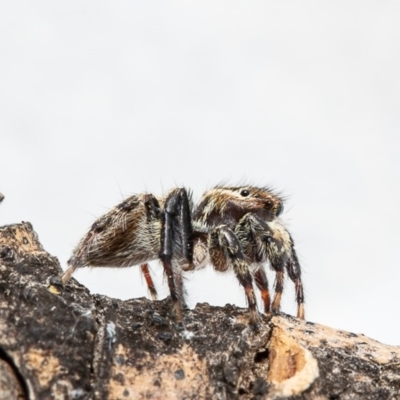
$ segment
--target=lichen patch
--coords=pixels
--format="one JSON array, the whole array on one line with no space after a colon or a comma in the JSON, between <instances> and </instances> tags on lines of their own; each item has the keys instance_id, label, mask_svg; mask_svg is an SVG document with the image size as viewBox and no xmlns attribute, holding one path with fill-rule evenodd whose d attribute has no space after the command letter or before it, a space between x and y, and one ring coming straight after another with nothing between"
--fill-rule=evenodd
<instances>
[{"instance_id":1,"label":"lichen patch","mask_svg":"<svg viewBox=\"0 0 400 400\"><path fill-rule=\"evenodd\" d=\"M153 399L179 399L193 395L193 387L200 388L197 394L199 399L207 397L207 389L210 385L205 362L199 359L190 346L184 345L177 354L163 354L155 360L149 354L139 360L130 360L129 355L126 348L120 344L116 349L109 387L109 397L116 400L129 398L140 399L152 398Z\"/></svg>"},{"instance_id":2,"label":"lichen patch","mask_svg":"<svg viewBox=\"0 0 400 400\"><path fill-rule=\"evenodd\" d=\"M36 233L34 232L30 223L24 223L17 225L7 226L0 228L1 233L0 238L0 247L7 246L13 249L17 249L21 253L43 253L45 252L37 237Z\"/></svg>"},{"instance_id":3,"label":"lichen patch","mask_svg":"<svg viewBox=\"0 0 400 400\"><path fill-rule=\"evenodd\" d=\"M40 386L44 388L48 387L50 382L53 378L59 374L60 364L59 359L51 355L47 351L39 349L34 348L30 348L27 353L23 356L25 363L26 368L31 370L34 375L35 375Z\"/></svg>"}]
</instances>

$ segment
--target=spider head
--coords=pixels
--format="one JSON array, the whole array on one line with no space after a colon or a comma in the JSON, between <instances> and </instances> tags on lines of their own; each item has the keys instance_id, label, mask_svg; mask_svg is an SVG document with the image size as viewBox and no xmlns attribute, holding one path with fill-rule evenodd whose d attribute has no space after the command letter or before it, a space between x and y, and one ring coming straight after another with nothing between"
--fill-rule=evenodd
<instances>
[{"instance_id":1,"label":"spider head","mask_svg":"<svg viewBox=\"0 0 400 400\"><path fill-rule=\"evenodd\" d=\"M224 187L218 186L205 193L194 213L193 218L207 225L212 226L223 224L234 227L245 214L251 213L256 214L266 221L271 221L283 212L283 201L269 189L251 186L231 187Z\"/></svg>"},{"instance_id":2,"label":"spider head","mask_svg":"<svg viewBox=\"0 0 400 400\"><path fill-rule=\"evenodd\" d=\"M271 220L283 213L283 200L276 195L269 189L247 186L248 187L232 188L233 193L238 193L240 197L236 201L237 204L241 206L249 212L264 215L269 220Z\"/></svg>"}]
</instances>

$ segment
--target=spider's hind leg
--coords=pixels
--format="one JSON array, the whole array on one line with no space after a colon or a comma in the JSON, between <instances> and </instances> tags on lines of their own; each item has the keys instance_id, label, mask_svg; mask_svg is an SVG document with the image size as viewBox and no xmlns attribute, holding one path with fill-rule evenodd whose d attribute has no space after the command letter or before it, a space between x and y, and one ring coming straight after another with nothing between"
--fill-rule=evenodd
<instances>
[{"instance_id":1,"label":"spider's hind leg","mask_svg":"<svg viewBox=\"0 0 400 400\"><path fill-rule=\"evenodd\" d=\"M66 271L65 271L61 277L62 278L59 278L62 284L66 284L71 278L73 274L76 270L77 269L77 265L73 265L75 264L71 265L70 265Z\"/></svg>"}]
</instances>

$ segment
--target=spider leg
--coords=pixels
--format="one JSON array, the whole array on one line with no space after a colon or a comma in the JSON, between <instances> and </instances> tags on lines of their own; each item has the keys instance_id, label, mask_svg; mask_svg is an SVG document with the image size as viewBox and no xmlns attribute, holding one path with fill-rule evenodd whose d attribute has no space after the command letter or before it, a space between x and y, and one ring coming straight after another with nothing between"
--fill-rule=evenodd
<instances>
[{"instance_id":1,"label":"spider leg","mask_svg":"<svg viewBox=\"0 0 400 400\"><path fill-rule=\"evenodd\" d=\"M293 246L292 248L292 258L288 260L286 266L289 277L294 283L295 287L297 306L298 304L297 313L297 317L305 320L304 301L304 294L303 287L301 279L301 270L297 255Z\"/></svg>"},{"instance_id":2,"label":"spider leg","mask_svg":"<svg viewBox=\"0 0 400 400\"><path fill-rule=\"evenodd\" d=\"M240 243L234 232L227 226L222 225L214 228L209 235L209 250L211 262L216 270L221 271L225 271L229 265L226 258L232 266L237 278L244 289L246 296L250 312L250 324L257 327L257 309L256 298L254 293L252 276L250 271L250 267L246 260L242 251Z\"/></svg>"},{"instance_id":3,"label":"spider leg","mask_svg":"<svg viewBox=\"0 0 400 400\"><path fill-rule=\"evenodd\" d=\"M289 233L278 218L267 223L257 215L249 213L242 218L236 228L236 232L246 255L253 262L258 262L269 261L271 268L275 271L276 275L274 286L275 292L274 298L271 307L273 313L279 312L283 289L284 289L284 278L285 266L290 278L295 283L296 297L298 308L298 318L304 318L304 302L303 289L300 276L301 270L294 247L293 241ZM263 287L258 286L263 293ZM264 299L264 306L266 304Z\"/></svg>"},{"instance_id":4,"label":"spider leg","mask_svg":"<svg viewBox=\"0 0 400 400\"><path fill-rule=\"evenodd\" d=\"M181 251L184 259L191 263L193 255L192 232L190 210L189 202L187 193L185 189L176 189L169 194L166 199L164 209L164 215L162 219L161 240L161 249L159 257L162 262L165 274L167 279L172 301L174 306L177 321L182 324L181 302L182 304L182 280L178 277L174 278L174 269L172 263L172 259L176 251ZM176 274L180 274L179 270Z\"/></svg>"},{"instance_id":5,"label":"spider leg","mask_svg":"<svg viewBox=\"0 0 400 400\"><path fill-rule=\"evenodd\" d=\"M62 275L60 279L62 284L66 284L71 278L74 272L81 266L86 265L85 259L89 249L92 245L92 244L96 237L96 231L99 230L97 222L95 222L89 231L80 242L78 246L74 251L73 255L68 261L68 267L66 271Z\"/></svg>"},{"instance_id":6,"label":"spider leg","mask_svg":"<svg viewBox=\"0 0 400 400\"><path fill-rule=\"evenodd\" d=\"M157 291L154 284L153 280L151 276L148 263L143 263L145 264L141 264L141 271L144 277L150 293L151 295L152 300L157 300Z\"/></svg>"},{"instance_id":7,"label":"spider leg","mask_svg":"<svg viewBox=\"0 0 400 400\"><path fill-rule=\"evenodd\" d=\"M246 214L239 222L236 227L235 232L240 242L244 252L248 260L253 263L260 264L267 260L268 258L265 247L265 241L268 240L268 226L265 226L265 222L255 215L251 214ZM271 299L267 277L262 265L258 265L254 275L255 282L261 294L264 305L264 312L268 315L271 311ZM283 284L283 280L279 288L282 292Z\"/></svg>"},{"instance_id":8,"label":"spider leg","mask_svg":"<svg viewBox=\"0 0 400 400\"><path fill-rule=\"evenodd\" d=\"M260 268L256 270L255 275L254 273L255 282L257 286L261 293L262 298L264 305L264 311L266 315L270 314L270 305L271 301L270 296L268 285L268 282L266 274L262 266L260 266Z\"/></svg>"},{"instance_id":9,"label":"spider leg","mask_svg":"<svg viewBox=\"0 0 400 400\"><path fill-rule=\"evenodd\" d=\"M89 249L92 245L92 244L95 239L96 235L96 231L99 230L97 222L95 222L89 231L84 237L81 241L78 246L74 251L73 255L68 261L68 268L63 274L60 279L62 284L66 284L71 278L75 271L80 267L86 265L85 259Z\"/></svg>"},{"instance_id":10,"label":"spider leg","mask_svg":"<svg viewBox=\"0 0 400 400\"><path fill-rule=\"evenodd\" d=\"M193 232L191 220L191 213L188 194L185 189L179 189L180 201L180 218L181 224L180 229L180 233L182 244L182 253L185 260L191 265L193 260Z\"/></svg>"},{"instance_id":11,"label":"spider leg","mask_svg":"<svg viewBox=\"0 0 400 400\"><path fill-rule=\"evenodd\" d=\"M278 262L271 262L271 267L275 270L276 274L275 281L274 285L275 293L271 308L272 313L275 314L279 312L280 310L280 306L284 285L284 269L282 264Z\"/></svg>"},{"instance_id":12,"label":"spider leg","mask_svg":"<svg viewBox=\"0 0 400 400\"><path fill-rule=\"evenodd\" d=\"M71 278L76 269L77 269L78 265L77 264L73 264L68 267L68 268L63 274L60 279L62 284L66 284Z\"/></svg>"}]
</instances>

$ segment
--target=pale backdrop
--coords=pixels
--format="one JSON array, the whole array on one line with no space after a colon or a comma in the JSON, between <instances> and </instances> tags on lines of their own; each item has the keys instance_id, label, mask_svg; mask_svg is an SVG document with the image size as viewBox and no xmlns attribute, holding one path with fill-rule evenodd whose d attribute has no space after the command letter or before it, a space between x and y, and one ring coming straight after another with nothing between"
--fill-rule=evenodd
<instances>
[{"instance_id":1,"label":"pale backdrop","mask_svg":"<svg viewBox=\"0 0 400 400\"><path fill-rule=\"evenodd\" d=\"M0 208L0 224L31 220L45 248L59 259L64 268L75 244L97 217L129 195L146 190L158 194L178 184L193 189L195 197L222 179L233 184L246 178L249 183L272 185L287 197L284 218L296 242L301 262L306 293L306 311L308 320L363 334L387 343L400 344L399 294L400 193L399 186L400 104L400 15L398 3L378 2L166 1L68 1L1 1L0 10L0 190L7 197ZM186 276L190 306L206 301L220 306L231 302L245 307L244 293L232 274L217 275L210 269ZM125 299L148 295L137 267L123 270L97 270L77 272L76 278L95 292ZM295 312L294 293L288 281L282 309L290 314ZM163 295L168 294L157 263L152 266Z\"/></svg>"}]
</instances>

